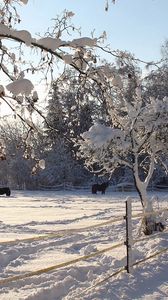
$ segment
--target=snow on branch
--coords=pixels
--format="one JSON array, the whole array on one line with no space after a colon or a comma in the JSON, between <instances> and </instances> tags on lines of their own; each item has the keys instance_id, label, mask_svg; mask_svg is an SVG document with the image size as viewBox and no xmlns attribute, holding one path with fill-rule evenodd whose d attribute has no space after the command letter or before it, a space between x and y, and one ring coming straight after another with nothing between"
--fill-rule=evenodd
<instances>
[{"instance_id":1,"label":"snow on branch","mask_svg":"<svg viewBox=\"0 0 168 300\"><path fill-rule=\"evenodd\" d=\"M34 87L30 80L23 78L24 79L19 79L11 83L6 86L6 89L11 92L14 97L19 95L20 94L27 96L29 96L34 88Z\"/></svg>"},{"instance_id":2,"label":"snow on branch","mask_svg":"<svg viewBox=\"0 0 168 300\"><path fill-rule=\"evenodd\" d=\"M114 129L110 127L108 127L104 125L98 124L94 124L89 130L89 131L82 134L81 135L81 136L88 144L92 144L96 146L94 147L100 147L108 143L113 140L119 140L123 142L124 142L124 132L120 129Z\"/></svg>"},{"instance_id":3,"label":"snow on branch","mask_svg":"<svg viewBox=\"0 0 168 300\"><path fill-rule=\"evenodd\" d=\"M149 209L147 200L146 191L157 163L158 159L164 157L163 161L166 160L168 148L167 130L168 126L168 100L166 96L161 99L146 96L142 89L142 82L138 77L135 82L135 87L128 91L129 82L124 82L122 90L119 85L112 85L109 96L106 90L107 109L111 126L100 124L95 124L87 131L82 134L79 140L79 156L85 159L86 166L94 172L98 173L98 170L109 173L113 170L121 166L127 166L132 170L138 192L139 192L143 208Z\"/></svg>"}]
</instances>

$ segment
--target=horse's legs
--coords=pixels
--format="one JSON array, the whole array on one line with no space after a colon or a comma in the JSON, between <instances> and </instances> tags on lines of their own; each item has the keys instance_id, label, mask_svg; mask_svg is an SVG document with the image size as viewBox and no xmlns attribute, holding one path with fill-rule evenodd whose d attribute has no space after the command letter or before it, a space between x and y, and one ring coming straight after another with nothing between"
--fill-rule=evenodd
<instances>
[{"instance_id":1,"label":"horse's legs","mask_svg":"<svg viewBox=\"0 0 168 300\"><path fill-rule=\"evenodd\" d=\"M92 194L97 194L97 190L95 186L93 186L92 189Z\"/></svg>"},{"instance_id":2,"label":"horse's legs","mask_svg":"<svg viewBox=\"0 0 168 300\"><path fill-rule=\"evenodd\" d=\"M105 194L105 189L102 189L102 194Z\"/></svg>"}]
</instances>

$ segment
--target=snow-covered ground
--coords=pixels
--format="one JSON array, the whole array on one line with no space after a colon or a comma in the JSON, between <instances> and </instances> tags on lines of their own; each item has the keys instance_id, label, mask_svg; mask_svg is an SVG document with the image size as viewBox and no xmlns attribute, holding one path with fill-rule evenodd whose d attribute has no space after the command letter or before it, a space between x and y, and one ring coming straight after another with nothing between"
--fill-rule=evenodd
<instances>
[{"instance_id":1,"label":"snow-covered ground","mask_svg":"<svg viewBox=\"0 0 168 300\"><path fill-rule=\"evenodd\" d=\"M98 227L96 225L125 216L125 201L128 195L133 198L133 214L141 212L141 206L136 193L120 193L107 191L106 195L92 195L90 191L81 191L60 191L48 192L36 191L32 192L12 191L12 197L0 196L0 300L58 300L73 300L77 299L100 300L141 299L159 300L168 299L168 250L161 254L134 267L131 275L124 271L112 277L109 276L126 265L126 248L124 244L125 238L125 220L120 218L117 222ZM164 232L137 243L133 247L133 260L139 260L161 250L168 247L168 233ZM112 246L121 243L119 247L89 258L59 268L55 266L62 263L72 261L81 257ZM157 194L159 201L154 205L160 208L168 208L168 194L161 192ZM139 234L140 219L133 219L133 229L134 238L143 238ZM37 274L30 273L41 269L45 271ZM50 272L44 269L54 266ZM18 275L23 275L23 278L13 278ZM9 282L5 282L4 278L10 278ZM31 275L24 278L24 274Z\"/></svg>"}]
</instances>

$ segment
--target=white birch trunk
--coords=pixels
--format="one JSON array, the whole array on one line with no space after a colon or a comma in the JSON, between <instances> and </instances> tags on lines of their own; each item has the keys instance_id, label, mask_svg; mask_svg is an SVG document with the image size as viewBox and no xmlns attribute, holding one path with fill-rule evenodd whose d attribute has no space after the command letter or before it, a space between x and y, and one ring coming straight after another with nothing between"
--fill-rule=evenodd
<instances>
[{"instance_id":1,"label":"white birch trunk","mask_svg":"<svg viewBox=\"0 0 168 300\"><path fill-rule=\"evenodd\" d=\"M144 216L142 221L143 227L143 231L146 235L151 234L156 230L160 230L158 226L157 228L156 220L155 216L152 214L153 210L153 204L150 200L147 195L147 188L149 184L149 182L152 176L154 169L154 163L155 153L152 154L151 159L149 170L147 175L144 181L140 180L138 170L138 155L135 154L135 162L133 168L135 182L138 193L139 193L143 209ZM151 216L150 214L151 212Z\"/></svg>"}]
</instances>

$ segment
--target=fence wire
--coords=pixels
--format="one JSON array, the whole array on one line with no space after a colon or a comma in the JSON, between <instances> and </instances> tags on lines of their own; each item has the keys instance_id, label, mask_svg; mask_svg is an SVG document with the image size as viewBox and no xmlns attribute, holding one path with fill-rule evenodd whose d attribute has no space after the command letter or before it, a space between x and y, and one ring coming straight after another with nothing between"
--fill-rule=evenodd
<instances>
[{"instance_id":1,"label":"fence wire","mask_svg":"<svg viewBox=\"0 0 168 300\"><path fill-rule=\"evenodd\" d=\"M0 285L4 285L12 282L36 276L63 268L68 266L73 265L78 262L86 260L102 254L109 251L122 246L126 244L124 241L117 244L111 246L84 256L65 262L34 271L1 279L0 281ZM9 241L1 241L0 244L12 244L22 242L26 242L38 240L51 238L58 237L62 237L62 236L80 232L85 231L103 226L109 225L124 220L124 216L119 216L118 218L89 226L82 228L66 230L54 232L45 235L29 238L15 240ZM85 293L109 280L111 278L126 270L125 266L114 272L98 282L96 284L85 290L80 294ZM168 248L165 248L151 255L132 264L132 266L136 266L165 252L168 251ZM155 212L149 213L144 213L133 215L132 214L132 218L151 215L156 215L165 211L168 211L168 209L163 209ZM138 242L143 241L151 237L144 237L146 238L139 239L133 241L134 244ZM156 234L155 233L155 237L161 233L160 232Z\"/></svg>"},{"instance_id":2,"label":"fence wire","mask_svg":"<svg viewBox=\"0 0 168 300\"><path fill-rule=\"evenodd\" d=\"M12 240L4 241L0 241L0 245L12 244L16 244L22 242L30 242L40 240L57 237L61 237L80 232L80 233L83 232L88 231L88 230L100 227L105 226L122 221L123 219L124 221L124 216L120 216L120 217L115 218L112 220L107 221L100 223L95 224L90 226L78 228L76 229L77 228L67 230L67 229L59 231L48 233L50 234L46 234L38 236L27 238Z\"/></svg>"},{"instance_id":3,"label":"fence wire","mask_svg":"<svg viewBox=\"0 0 168 300\"><path fill-rule=\"evenodd\" d=\"M134 239L133 241L133 245L139 242L145 241L151 239L151 238L155 239L157 236L162 235L166 233L168 233L168 229L166 230L165 230L161 232L157 232L153 234L152 233L152 237L151 235L138 239Z\"/></svg>"},{"instance_id":4,"label":"fence wire","mask_svg":"<svg viewBox=\"0 0 168 300\"><path fill-rule=\"evenodd\" d=\"M108 281L113 277L114 277L123 272L126 271L127 267L125 266L123 267L122 267L116 271L100 280L96 283L88 288L80 292L81 293L74 296L77 297L80 299L79 297L84 295L91 291L92 289L96 289L99 286ZM164 252L168 251L168 248L165 248L159 251L154 253L154 254L147 257L132 264L132 266L136 266L143 263L144 262L157 256L164 253Z\"/></svg>"},{"instance_id":5,"label":"fence wire","mask_svg":"<svg viewBox=\"0 0 168 300\"><path fill-rule=\"evenodd\" d=\"M36 276L53 271L57 270L61 268L66 267L70 265L73 265L78 262L86 260L112 250L116 248L120 247L124 245L124 240L123 242L116 244L107 248L102 249L90 254L83 256L80 257L76 259L71 260L67 262L65 262L51 266L46 268L40 269L36 271L33 271L19 275L8 277L0 280L0 285L3 285L12 282L31 277Z\"/></svg>"},{"instance_id":6,"label":"fence wire","mask_svg":"<svg viewBox=\"0 0 168 300\"><path fill-rule=\"evenodd\" d=\"M144 212L132 215L132 218L138 218L146 216L156 215L160 214L164 212L168 212L168 209L162 209L160 210L159 210L151 212Z\"/></svg>"}]
</instances>

